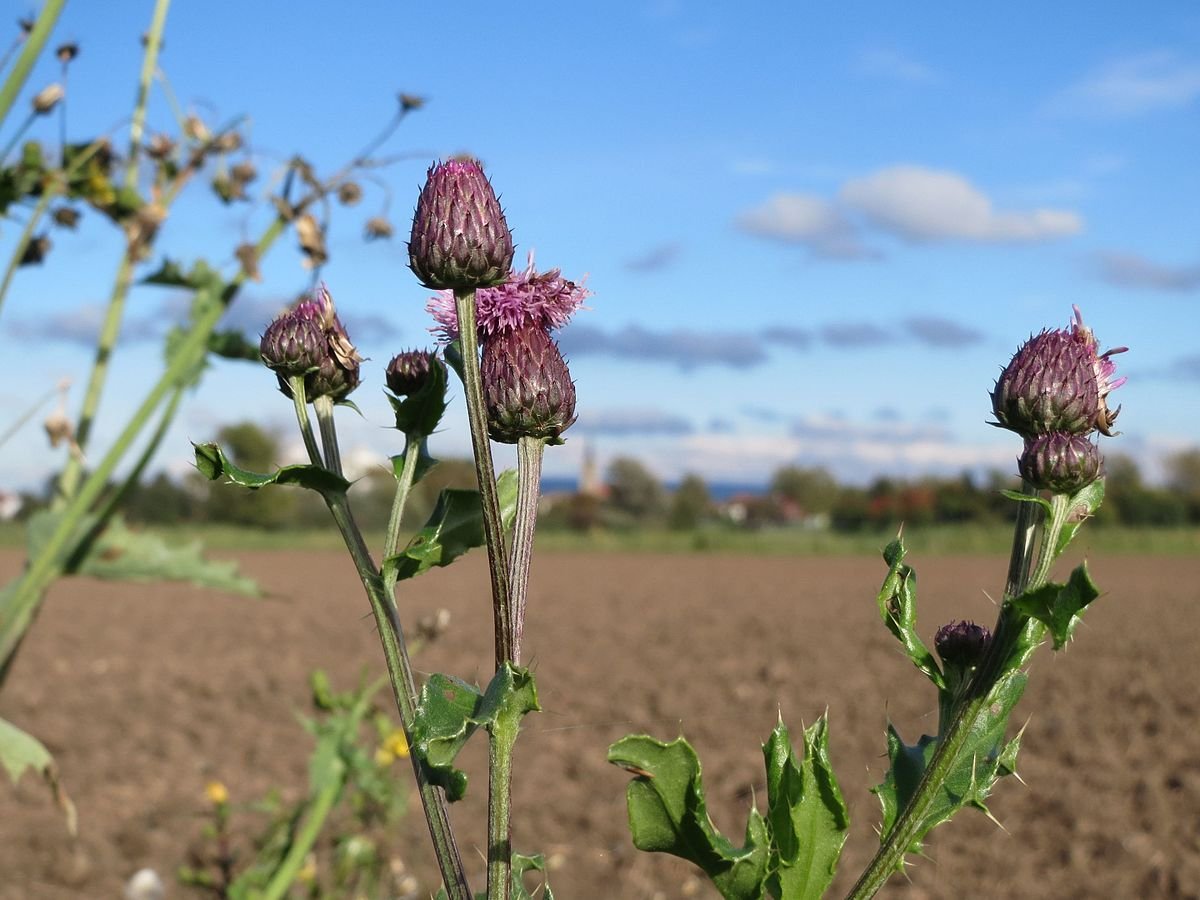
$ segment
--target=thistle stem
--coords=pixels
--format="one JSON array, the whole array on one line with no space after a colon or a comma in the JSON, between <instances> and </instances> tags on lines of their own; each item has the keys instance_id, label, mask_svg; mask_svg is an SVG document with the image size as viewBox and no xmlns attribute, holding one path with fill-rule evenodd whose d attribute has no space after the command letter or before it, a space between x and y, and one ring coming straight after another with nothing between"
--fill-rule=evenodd
<instances>
[{"instance_id":1,"label":"thistle stem","mask_svg":"<svg viewBox=\"0 0 1200 900\"><path fill-rule=\"evenodd\" d=\"M57 22L67 0L46 0L34 24L33 28L25 39L25 45L0 89L0 124L4 121Z\"/></svg>"},{"instance_id":2,"label":"thistle stem","mask_svg":"<svg viewBox=\"0 0 1200 900\"><path fill-rule=\"evenodd\" d=\"M1005 596L988 648L971 681L951 712L936 749L913 795L880 845L878 851L847 896L847 900L866 900L882 888L892 874L903 869L905 857L918 838L930 809L937 801L947 778L959 764L961 755L987 717L994 689L999 682L1023 666L1041 638L1045 626L1021 613L1010 603L1013 598L1044 583L1053 560L1056 538L1049 540L1050 534L1058 535L1065 520L1066 507L1065 502L1056 505L1051 524L1042 539L1041 556L1033 576L1029 577L1035 536L1042 508L1037 502L1025 501L1019 503ZM1023 493L1036 497L1036 489L1025 483Z\"/></svg>"},{"instance_id":3,"label":"thistle stem","mask_svg":"<svg viewBox=\"0 0 1200 900\"><path fill-rule=\"evenodd\" d=\"M353 519L345 493L330 493L325 496L326 503L345 541L370 602L381 642L394 696L407 740L411 742L418 697L416 683L403 632L393 603L362 536ZM417 754L411 754L410 759L444 885L450 900L471 900L471 894L450 822L446 799L440 789L428 782Z\"/></svg>"},{"instance_id":4,"label":"thistle stem","mask_svg":"<svg viewBox=\"0 0 1200 900\"><path fill-rule=\"evenodd\" d=\"M343 473L334 417L334 407L333 400L327 396L320 396L313 399L312 403L316 414L321 435L321 441L324 452L325 467L340 477Z\"/></svg>"},{"instance_id":5,"label":"thistle stem","mask_svg":"<svg viewBox=\"0 0 1200 900\"><path fill-rule=\"evenodd\" d=\"M507 661L514 661L510 624L511 620L507 557L483 399L476 320L475 290L455 290L456 313L462 352L462 372L467 410L480 494L492 585L496 665L497 671Z\"/></svg>"},{"instance_id":6,"label":"thistle stem","mask_svg":"<svg viewBox=\"0 0 1200 900\"><path fill-rule=\"evenodd\" d=\"M500 714L491 727L489 745L488 863L487 894L488 900L509 900L511 893L511 808L512 770L515 743L519 732L519 719Z\"/></svg>"},{"instance_id":7,"label":"thistle stem","mask_svg":"<svg viewBox=\"0 0 1200 900\"><path fill-rule=\"evenodd\" d=\"M397 480L397 486L390 513L385 537L384 552L385 558L392 556L399 552L400 536L404 512L415 476L415 469L419 462L422 439L418 434L408 434L406 438L406 443L403 460L403 467Z\"/></svg>"},{"instance_id":8,"label":"thistle stem","mask_svg":"<svg viewBox=\"0 0 1200 900\"><path fill-rule=\"evenodd\" d=\"M514 663L520 664L529 575L540 494L540 481L545 442L542 438L523 436L518 439L518 492L509 566L511 628Z\"/></svg>"},{"instance_id":9,"label":"thistle stem","mask_svg":"<svg viewBox=\"0 0 1200 900\"><path fill-rule=\"evenodd\" d=\"M320 466L324 465L320 448L317 443L307 411L307 399L305 395L304 376L289 376L288 382L293 398L297 420L310 461L313 465Z\"/></svg>"}]
</instances>

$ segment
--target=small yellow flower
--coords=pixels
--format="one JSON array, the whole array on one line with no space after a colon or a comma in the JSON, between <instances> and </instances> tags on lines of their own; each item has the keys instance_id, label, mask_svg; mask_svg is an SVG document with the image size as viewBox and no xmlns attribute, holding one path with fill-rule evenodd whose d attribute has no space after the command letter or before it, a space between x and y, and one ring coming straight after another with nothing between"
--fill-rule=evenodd
<instances>
[{"instance_id":1,"label":"small yellow flower","mask_svg":"<svg viewBox=\"0 0 1200 900\"><path fill-rule=\"evenodd\" d=\"M209 781L205 788L205 794L210 803L215 806L222 806L228 803L229 797L227 788L221 781Z\"/></svg>"},{"instance_id":2,"label":"small yellow flower","mask_svg":"<svg viewBox=\"0 0 1200 900\"><path fill-rule=\"evenodd\" d=\"M409 745L405 734L402 729L394 729L386 736L382 746L397 758L407 758L409 755Z\"/></svg>"},{"instance_id":3,"label":"small yellow flower","mask_svg":"<svg viewBox=\"0 0 1200 900\"><path fill-rule=\"evenodd\" d=\"M317 863L315 854L310 853L306 856L304 865L297 873L296 877L299 882L303 884L311 884L316 880L317 874Z\"/></svg>"},{"instance_id":4,"label":"small yellow flower","mask_svg":"<svg viewBox=\"0 0 1200 900\"><path fill-rule=\"evenodd\" d=\"M395 755L389 750L381 746L374 752L374 760L377 766L381 768L386 768L392 764L395 760Z\"/></svg>"}]
</instances>

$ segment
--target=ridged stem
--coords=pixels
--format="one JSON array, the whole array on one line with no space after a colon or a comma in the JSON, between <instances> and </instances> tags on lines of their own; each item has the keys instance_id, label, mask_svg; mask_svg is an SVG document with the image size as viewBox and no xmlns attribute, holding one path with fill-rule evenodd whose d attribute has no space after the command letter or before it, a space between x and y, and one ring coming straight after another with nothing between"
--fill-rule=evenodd
<instances>
[{"instance_id":1,"label":"ridged stem","mask_svg":"<svg viewBox=\"0 0 1200 900\"><path fill-rule=\"evenodd\" d=\"M511 627L514 664L520 664L528 584L540 494L540 482L545 439L523 436L517 442L518 466L518 493L509 564L511 609Z\"/></svg>"},{"instance_id":2,"label":"ridged stem","mask_svg":"<svg viewBox=\"0 0 1200 900\"><path fill-rule=\"evenodd\" d=\"M415 434L407 434L403 461L403 466L398 479L385 535L384 554L385 558L395 555L399 550L400 539L403 516L414 479L416 467L419 461L422 438Z\"/></svg>"},{"instance_id":3,"label":"ridged stem","mask_svg":"<svg viewBox=\"0 0 1200 900\"><path fill-rule=\"evenodd\" d=\"M510 629L511 618L508 575L508 555L506 550L483 397L476 319L475 290L454 290L456 310L462 354L462 372L471 438L479 487L492 586L496 669L500 669L505 662L514 662Z\"/></svg>"},{"instance_id":4,"label":"ridged stem","mask_svg":"<svg viewBox=\"0 0 1200 900\"><path fill-rule=\"evenodd\" d=\"M488 867L487 894L488 900L509 900L511 893L511 812L512 770L515 744L519 731L519 717L498 715L490 728L489 741Z\"/></svg>"}]
</instances>

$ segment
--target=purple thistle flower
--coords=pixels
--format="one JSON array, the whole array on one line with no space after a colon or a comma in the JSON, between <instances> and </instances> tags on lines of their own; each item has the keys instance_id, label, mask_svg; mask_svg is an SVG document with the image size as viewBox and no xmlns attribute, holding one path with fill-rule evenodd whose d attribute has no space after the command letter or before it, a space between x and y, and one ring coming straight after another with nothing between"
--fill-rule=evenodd
<instances>
[{"instance_id":1,"label":"purple thistle flower","mask_svg":"<svg viewBox=\"0 0 1200 900\"><path fill-rule=\"evenodd\" d=\"M592 293L582 285L565 279L558 268L538 273L535 268L533 251L528 254L527 267L522 271L513 270L505 282L495 287L477 289L476 294L476 320L479 340L530 326L540 327L549 332L564 327ZM456 307L453 291L440 291L429 299L425 307L438 324L429 330L443 343L449 343L459 337Z\"/></svg>"},{"instance_id":2,"label":"purple thistle flower","mask_svg":"<svg viewBox=\"0 0 1200 900\"><path fill-rule=\"evenodd\" d=\"M999 425L1028 438L1054 432L1087 434L1096 429L1110 437L1119 410L1109 411L1106 400L1109 394L1125 382L1125 378L1114 379L1115 364L1110 357L1128 349L1122 346L1098 354L1098 343L1091 329L1084 325L1079 309L1075 306L1073 320L1067 329L1046 330L1028 340L1016 353L997 381L992 395L993 409Z\"/></svg>"}]
</instances>

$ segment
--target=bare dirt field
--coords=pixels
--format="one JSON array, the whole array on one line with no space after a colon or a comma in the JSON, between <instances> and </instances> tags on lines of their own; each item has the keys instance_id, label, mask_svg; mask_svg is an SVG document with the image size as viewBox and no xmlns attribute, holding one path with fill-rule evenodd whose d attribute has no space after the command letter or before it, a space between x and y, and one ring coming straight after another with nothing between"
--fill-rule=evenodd
<instances>
[{"instance_id":1,"label":"bare dirt field","mask_svg":"<svg viewBox=\"0 0 1200 900\"><path fill-rule=\"evenodd\" d=\"M882 777L885 717L909 740L934 726L934 695L878 621L873 598L886 571L880 560L552 554L535 559L526 640L545 712L529 717L517 749L515 847L552 857L552 884L559 898L715 897L685 862L634 852L625 828L626 774L604 762L608 743L630 732L689 737L701 756L715 824L739 844L751 795L765 796L760 746L781 713L795 733L829 707L832 757L852 814L852 833L833 894L844 891L872 852L879 805L867 789ZM129 874L146 865L170 878L198 830L207 780L224 780L235 803L258 798L274 785L294 794L304 789L309 741L294 716L307 705L307 673L321 666L342 687L383 668L367 605L348 559L337 553L260 552L238 557L269 594L255 601L179 585L121 585L74 578L56 585L0 696L0 714L41 737L54 753L79 811L80 837L72 842L40 782L0 783L0 898L115 898ZM1016 719L1027 724L1019 768L1026 785L1005 779L991 806L1002 827L968 812L934 833L927 855L883 895L898 898L1133 898L1200 897L1200 559L1108 557L1093 560L1093 574L1102 591L1072 646L1059 655L1040 650ZM491 625L482 555L412 581L401 602L406 620L446 606L454 617L450 636L421 653L418 667L485 682L491 673ZM925 638L950 617L990 623L1005 564L996 558L921 558L917 549L908 557L919 573L920 625ZM478 742L467 750L473 789L455 814L465 852L481 887L485 767ZM428 878L431 864L423 823L415 810L406 820L410 866ZM0 578L14 575L22 560L12 551L0 554ZM194 896L172 884L171 897Z\"/></svg>"}]
</instances>

